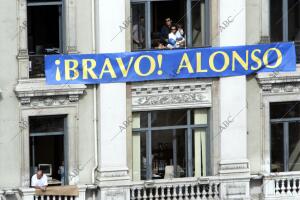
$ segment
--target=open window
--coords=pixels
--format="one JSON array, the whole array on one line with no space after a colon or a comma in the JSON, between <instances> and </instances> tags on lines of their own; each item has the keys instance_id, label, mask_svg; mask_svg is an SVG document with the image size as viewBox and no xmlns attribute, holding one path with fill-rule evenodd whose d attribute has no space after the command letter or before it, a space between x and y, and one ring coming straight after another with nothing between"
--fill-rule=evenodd
<instances>
[{"instance_id":1,"label":"open window","mask_svg":"<svg viewBox=\"0 0 300 200\"><path fill-rule=\"evenodd\" d=\"M271 42L286 41L294 41L296 46L297 62L298 63L300 63L300 5L298 0L283 0L279 1L270 1L270 23L271 31L270 36Z\"/></svg>"},{"instance_id":2,"label":"open window","mask_svg":"<svg viewBox=\"0 0 300 200\"><path fill-rule=\"evenodd\" d=\"M38 78L45 77L44 68L44 54L57 54L63 52L62 16L62 0L28 0L27 2L28 38L28 47L30 63L29 70L29 78Z\"/></svg>"},{"instance_id":3,"label":"open window","mask_svg":"<svg viewBox=\"0 0 300 200\"><path fill-rule=\"evenodd\" d=\"M132 50L149 49L151 48L156 49L167 49L189 47L199 47L209 45L209 7L208 0L196 0L198 1L190 0L131 0L132 33Z\"/></svg>"},{"instance_id":4,"label":"open window","mask_svg":"<svg viewBox=\"0 0 300 200\"><path fill-rule=\"evenodd\" d=\"M66 133L65 122L66 116L58 115L60 116L35 116L29 118L30 136L30 167L31 171L30 174L31 176L39 169L43 170L44 174L46 174L48 178L48 185L62 185L66 184L68 180L65 174L67 174L67 156L66 152L67 148L66 143Z\"/></svg>"},{"instance_id":5,"label":"open window","mask_svg":"<svg viewBox=\"0 0 300 200\"><path fill-rule=\"evenodd\" d=\"M196 176L197 177L209 175L209 143L207 109L196 109L190 110L183 109L181 110L167 110L144 112L139 112L133 113L133 180L141 180L188 177Z\"/></svg>"},{"instance_id":6,"label":"open window","mask_svg":"<svg viewBox=\"0 0 300 200\"><path fill-rule=\"evenodd\" d=\"M270 108L271 146L271 172L300 171L300 102L280 102L278 103L271 103Z\"/></svg>"}]
</instances>

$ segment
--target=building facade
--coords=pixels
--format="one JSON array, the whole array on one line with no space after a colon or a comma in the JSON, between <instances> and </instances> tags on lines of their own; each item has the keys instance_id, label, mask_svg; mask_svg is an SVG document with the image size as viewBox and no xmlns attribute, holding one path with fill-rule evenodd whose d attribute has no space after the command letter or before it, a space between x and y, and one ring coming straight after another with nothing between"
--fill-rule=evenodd
<instances>
[{"instance_id":1,"label":"building facade","mask_svg":"<svg viewBox=\"0 0 300 200\"><path fill-rule=\"evenodd\" d=\"M162 48L164 39L161 33L162 25L172 22L183 26L185 41L183 48L211 46L231 46L286 41L294 41L298 52L300 21L300 6L297 0L157 0L19 0L2 2L0 9L0 56L2 72L0 78L0 199L69 198L62 192L48 193L44 195L36 194L34 189L30 188L30 178L39 167L49 176L49 185L65 185L76 186L78 194L70 196L79 199L121 200L138 199L300 199L299 143L300 139L300 71L285 73L277 72L235 77L190 79L92 85L69 84L61 85L49 85L45 84L44 55L53 54L82 54L139 51ZM62 191L69 186L60 186ZM297 62L300 57L297 52Z\"/></svg>"}]
</instances>

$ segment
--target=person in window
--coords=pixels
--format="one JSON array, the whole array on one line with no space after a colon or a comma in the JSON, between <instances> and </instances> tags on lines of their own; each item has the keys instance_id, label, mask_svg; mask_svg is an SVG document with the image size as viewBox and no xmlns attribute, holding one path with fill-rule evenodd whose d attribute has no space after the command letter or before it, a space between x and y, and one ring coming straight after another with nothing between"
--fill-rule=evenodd
<instances>
[{"instance_id":1,"label":"person in window","mask_svg":"<svg viewBox=\"0 0 300 200\"><path fill-rule=\"evenodd\" d=\"M165 19L165 23L162 27L161 30L161 39L165 40L166 42L168 39L168 35L170 32L170 30L172 25L172 21L169 17Z\"/></svg>"},{"instance_id":2,"label":"person in window","mask_svg":"<svg viewBox=\"0 0 300 200\"><path fill-rule=\"evenodd\" d=\"M177 30L177 27L174 25L172 25L171 28L171 30L168 36L168 45L167 47L171 49L175 48L179 48L180 46L180 38L177 38L176 34Z\"/></svg>"},{"instance_id":3,"label":"person in window","mask_svg":"<svg viewBox=\"0 0 300 200\"><path fill-rule=\"evenodd\" d=\"M166 49L166 46L158 39L154 39L156 40L153 40L152 44L152 48L157 49Z\"/></svg>"},{"instance_id":4,"label":"person in window","mask_svg":"<svg viewBox=\"0 0 300 200\"><path fill-rule=\"evenodd\" d=\"M59 166L58 174L60 174L61 178L61 185L64 185L64 174L65 176L64 169L64 161L62 161L61 164L61 166Z\"/></svg>"},{"instance_id":5,"label":"person in window","mask_svg":"<svg viewBox=\"0 0 300 200\"><path fill-rule=\"evenodd\" d=\"M177 24L177 26L176 39L180 47L184 47L185 45L185 41L184 34L183 25L181 24Z\"/></svg>"},{"instance_id":6,"label":"person in window","mask_svg":"<svg viewBox=\"0 0 300 200\"><path fill-rule=\"evenodd\" d=\"M143 16L141 16L136 24L133 25L132 30L133 44L133 48L136 49L140 49L144 48L145 44L144 46L145 33L145 29L144 25L145 21Z\"/></svg>"},{"instance_id":7,"label":"person in window","mask_svg":"<svg viewBox=\"0 0 300 200\"><path fill-rule=\"evenodd\" d=\"M39 169L36 173L36 174L33 175L31 179L31 186L37 189L42 189L40 190L45 191L47 186L48 186L48 179L46 175L42 173L44 172L43 171Z\"/></svg>"}]
</instances>

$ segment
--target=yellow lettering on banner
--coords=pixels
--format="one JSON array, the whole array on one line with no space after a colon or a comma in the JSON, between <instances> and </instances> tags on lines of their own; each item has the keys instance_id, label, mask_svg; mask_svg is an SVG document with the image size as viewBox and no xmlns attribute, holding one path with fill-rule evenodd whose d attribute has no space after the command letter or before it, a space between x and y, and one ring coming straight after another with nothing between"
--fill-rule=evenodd
<instances>
[{"instance_id":1,"label":"yellow lettering on banner","mask_svg":"<svg viewBox=\"0 0 300 200\"><path fill-rule=\"evenodd\" d=\"M232 56L232 71L235 71L236 67L235 65L235 61L238 61L245 70L248 70L248 60L249 52L250 51L246 50L246 56L245 54L246 60L246 61L242 59L240 55L236 52L238 51L233 51Z\"/></svg>"},{"instance_id":2,"label":"yellow lettering on banner","mask_svg":"<svg viewBox=\"0 0 300 200\"><path fill-rule=\"evenodd\" d=\"M202 61L201 57L201 53L196 53L197 66L196 67L196 72L206 72L209 70L205 69L201 69L202 65L201 62Z\"/></svg>"},{"instance_id":3,"label":"yellow lettering on banner","mask_svg":"<svg viewBox=\"0 0 300 200\"><path fill-rule=\"evenodd\" d=\"M143 56L139 56L136 60L134 64L134 68L137 75L142 76L147 76L151 75L154 71L156 66L154 58L150 56L146 55L141 55ZM148 72L143 74L140 69L140 63L143 58L147 58L149 60L150 64L150 66Z\"/></svg>"},{"instance_id":4,"label":"yellow lettering on banner","mask_svg":"<svg viewBox=\"0 0 300 200\"><path fill-rule=\"evenodd\" d=\"M111 63L109 59L110 58L106 58L100 73L99 78L102 79L104 73L108 73L110 74L112 78L116 78L116 75Z\"/></svg>"},{"instance_id":5,"label":"yellow lettering on banner","mask_svg":"<svg viewBox=\"0 0 300 200\"><path fill-rule=\"evenodd\" d=\"M179 65L176 73L179 74L181 70L181 69L186 68L188 71L188 73L194 73L193 69L188 56L187 53L184 53L181 60L180 65Z\"/></svg>"},{"instance_id":6,"label":"yellow lettering on banner","mask_svg":"<svg viewBox=\"0 0 300 200\"><path fill-rule=\"evenodd\" d=\"M229 65L229 58L228 54L225 54L227 53L220 51L216 51L218 52L214 52L209 58L209 65L212 70L216 72L222 72L226 70L226 69ZM224 59L224 64L221 69L217 69L214 64L214 59L217 54L219 54L223 55Z\"/></svg>"},{"instance_id":7,"label":"yellow lettering on banner","mask_svg":"<svg viewBox=\"0 0 300 200\"><path fill-rule=\"evenodd\" d=\"M262 66L262 62L260 58L255 55L256 51L257 52L261 53L261 50L260 49L256 49L252 51L251 54L251 59L255 62L257 63L257 67L252 66L250 67L252 71L253 70L257 70L261 68Z\"/></svg>"},{"instance_id":8,"label":"yellow lettering on banner","mask_svg":"<svg viewBox=\"0 0 300 200\"><path fill-rule=\"evenodd\" d=\"M123 77L127 77L129 70L130 70L133 59L133 57L130 57L129 63L127 67L128 68L125 68L122 58L116 58L118 64L121 71L123 75Z\"/></svg>"},{"instance_id":9,"label":"yellow lettering on banner","mask_svg":"<svg viewBox=\"0 0 300 200\"><path fill-rule=\"evenodd\" d=\"M282 62L282 54L280 50L276 48L271 48L269 49L264 53L263 58L264 65L268 68L274 69L275 68L279 66ZM277 55L277 60L275 64L276 65L271 66L270 64L269 66L268 59L268 55L270 51L275 51Z\"/></svg>"},{"instance_id":10,"label":"yellow lettering on banner","mask_svg":"<svg viewBox=\"0 0 300 200\"><path fill-rule=\"evenodd\" d=\"M71 60L66 60L64 61L65 69L65 80L74 80L78 78L79 77L79 73L77 69L75 68L78 68L78 62L77 60L69 59ZM72 78L70 74L71 70L72 71L74 72L74 76ZM71 67L70 68L71 62L73 66Z\"/></svg>"},{"instance_id":11,"label":"yellow lettering on banner","mask_svg":"<svg viewBox=\"0 0 300 200\"><path fill-rule=\"evenodd\" d=\"M82 59L82 65L83 75L83 79L88 79L88 74L90 75L92 79L97 79L97 75L93 71L96 66L96 61L93 59ZM90 67L87 66L90 65Z\"/></svg>"}]
</instances>

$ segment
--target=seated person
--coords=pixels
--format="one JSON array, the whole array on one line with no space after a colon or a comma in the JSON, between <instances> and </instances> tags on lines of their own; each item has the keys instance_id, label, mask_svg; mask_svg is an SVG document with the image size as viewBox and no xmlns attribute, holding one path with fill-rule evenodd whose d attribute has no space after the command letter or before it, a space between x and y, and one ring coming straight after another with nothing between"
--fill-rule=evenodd
<instances>
[{"instance_id":1,"label":"seated person","mask_svg":"<svg viewBox=\"0 0 300 200\"><path fill-rule=\"evenodd\" d=\"M42 170L38 170L36 173L36 174L33 175L31 179L31 186L37 189L41 189L41 190L45 191L47 186L48 186L48 182L47 177L43 172Z\"/></svg>"},{"instance_id":2,"label":"seated person","mask_svg":"<svg viewBox=\"0 0 300 200\"><path fill-rule=\"evenodd\" d=\"M184 34L183 25L181 24L177 24L177 28L176 37L177 41L181 47L184 47L185 45L185 41Z\"/></svg>"},{"instance_id":3,"label":"seated person","mask_svg":"<svg viewBox=\"0 0 300 200\"><path fill-rule=\"evenodd\" d=\"M168 34L169 34L172 23L172 20L168 17L166 18L165 19L165 24L162 26L161 31L161 39L167 41L168 39Z\"/></svg>"},{"instance_id":4,"label":"seated person","mask_svg":"<svg viewBox=\"0 0 300 200\"><path fill-rule=\"evenodd\" d=\"M177 27L174 25L172 25L171 28L171 30L169 34L168 41L168 45L167 47L171 49L174 48L179 48L182 42L184 42L183 37L181 36L177 37L176 32L177 34Z\"/></svg>"}]
</instances>

